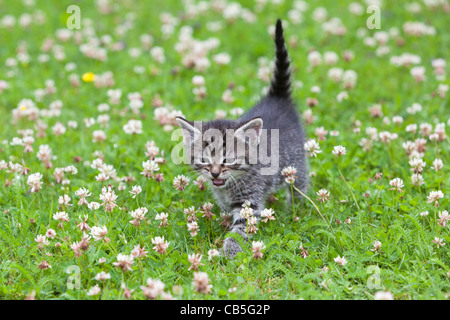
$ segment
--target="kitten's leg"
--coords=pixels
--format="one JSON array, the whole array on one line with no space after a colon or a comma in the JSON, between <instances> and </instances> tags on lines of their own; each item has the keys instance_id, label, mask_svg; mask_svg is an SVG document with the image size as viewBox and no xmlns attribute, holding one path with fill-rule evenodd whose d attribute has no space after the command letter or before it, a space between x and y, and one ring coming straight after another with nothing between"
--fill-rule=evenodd
<instances>
[{"instance_id":1,"label":"kitten's leg","mask_svg":"<svg viewBox=\"0 0 450 320\"><path fill-rule=\"evenodd\" d=\"M248 241L247 234L247 220L240 217L240 212L243 207L239 207L232 210L233 222L232 226L230 228L230 232L236 233L243 237L244 241ZM239 252L242 252L242 249L237 241L233 237L229 237L225 239L223 246L223 253L231 259ZM253 213L259 222L260 218L261 206L260 208L261 203L254 209Z\"/></svg>"},{"instance_id":2,"label":"kitten's leg","mask_svg":"<svg viewBox=\"0 0 450 320\"><path fill-rule=\"evenodd\" d=\"M240 218L240 212L241 208L236 208L232 210L233 219L233 223L230 228L229 232L236 233L243 237L244 241L248 241L246 230L246 226L247 222L246 219ZM239 244L235 239L231 237L227 237L224 242L223 247L223 253L231 259L239 252L242 252L242 249ZM238 219L235 218L238 217Z\"/></svg>"}]
</instances>

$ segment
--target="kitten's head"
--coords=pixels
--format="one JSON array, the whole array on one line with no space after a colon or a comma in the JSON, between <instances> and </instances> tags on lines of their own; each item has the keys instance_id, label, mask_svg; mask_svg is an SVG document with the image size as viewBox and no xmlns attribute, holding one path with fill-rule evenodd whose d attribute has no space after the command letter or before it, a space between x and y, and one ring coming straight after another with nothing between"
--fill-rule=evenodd
<instances>
[{"instance_id":1,"label":"kitten's head","mask_svg":"<svg viewBox=\"0 0 450 320\"><path fill-rule=\"evenodd\" d=\"M225 186L232 180L241 176L250 170L252 164L257 163L257 154L256 147L258 146L260 137L262 130L263 122L261 118L255 118L249 121L245 122L226 120L216 120L208 122L201 122L199 121L191 122L181 117L177 117L177 121L182 130L185 149L190 157L190 162L195 170L199 172L207 179L211 181L214 186L219 188Z\"/></svg>"}]
</instances>

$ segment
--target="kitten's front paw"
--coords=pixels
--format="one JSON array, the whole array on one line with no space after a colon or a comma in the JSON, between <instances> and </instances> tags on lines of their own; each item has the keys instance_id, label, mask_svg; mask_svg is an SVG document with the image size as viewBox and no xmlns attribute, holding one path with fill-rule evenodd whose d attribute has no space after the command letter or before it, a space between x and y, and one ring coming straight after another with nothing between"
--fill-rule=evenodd
<instances>
[{"instance_id":1,"label":"kitten's front paw","mask_svg":"<svg viewBox=\"0 0 450 320\"><path fill-rule=\"evenodd\" d=\"M240 246L236 240L230 237L225 239L222 250L223 250L223 254L229 258L230 260L234 258L234 257L237 253L242 252L242 250Z\"/></svg>"},{"instance_id":2,"label":"kitten's front paw","mask_svg":"<svg viewBox=\"0 0 450 320\"><path fill-rule=\"evenodd\" d=\"M225 255L230 259L233 259L236 254L243 251L239 244L237 240L236 241L233 237L229 237L227 238L226 238L223 245L222 252ZM230 233L237 234L239 234L235 236L240 237L241 235L244 241L248 241L247 236L245 232L245 227L241 224L237 224L239 225L234 225L231 229Z\"/></svg>"}]
</instances>

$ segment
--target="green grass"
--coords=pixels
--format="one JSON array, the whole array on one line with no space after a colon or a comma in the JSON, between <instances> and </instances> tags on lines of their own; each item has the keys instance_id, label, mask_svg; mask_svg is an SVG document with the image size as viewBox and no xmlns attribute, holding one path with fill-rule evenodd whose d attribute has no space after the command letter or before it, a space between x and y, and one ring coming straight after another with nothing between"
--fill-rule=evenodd
<instances>
[{"instance_id":1,"label":"green grass","mask_svg":"<svg viewBox=\"0 0 450 320\"><path fill-rule=\"evenodd\" d=\"M287 45L295 72L292 76L304 84L293 93L300 113L307 111L306 98L315 96L320 103L311 109L316 121L306 126L308 137L313 139L316 127L340 131L337 137L328 135L320 144L322 152L309 160L311 172L315 172L308 194L326 219L326 224L309 201L296 201L294 214L283 187L275 196L280 200L272 204L277 220L259 224L252 241L264 241L263 259L254 260L249 243L232 262L222 257L208 262L207 250L220 247L227 231L221 226L220 209L214 204L215 217L210 223L198 214L200 230L194 240L188 232L183 208L215 201L209 191L199 191L193 183L195 176L189 167L172 164L170 151L177 144L154 118L153 98L159 94L165 106L171 105L191 120L213 120L217 109L229 111L236 107L248 110L261 96L266 83L258 78L258 57L273 59L274 45L267 30L279 17L287 21L294 2L286 0L278 5L269 3L259 12L255 24L240 19L228 24L221 14L210 9L189 19L180 1L119 1L111 14L100 14L93 2L79 2L82 19L90 18L97 37L110 34L113 42L123 41L125 50L109 51L107 60L102 62L84 57L73 38L63 43L56 38L56 30L65 28L69 1L37 1L33 7L0 0L1 19L7 14L15 16L40 10L47 18L42 26L34 22L27 28L17 25L13 29L0 28L0 80L6 80L10 87L0 94L0 161L26 164L31 173L43 173L43 189L36 193L30 193L26 176L0 169L0 297L4 299L23 299L34 291L37 299L123 299L122 282L133 291L132 299L145 299L141 289L148 277L165 283L165 290L179 299L372 299L377 291L390 291L396 299L446 299L450 289L449 229L436 224L437 212L449 209L449 137L436 144L428 141L423 160L427 163L423 173L424 183L420 188L412 185L409 160L402 147L403 142L423 137L404 130L408 124L445 123L449 126L448 95L442 98L435 94L439 84L449 84L448 80L438 81L433 74L432 59L448 59L449 40L447 15L440 9L429 9L420 1L421 11L413 14L405 9L406 0L381 7L381 32L397 27L399 35L388 39L389 53L384 56L375 55L376 47L367 47L357 33L360 28L370 37L379 30L366 29L367 13L360 16L349 13L348 2L326 1L309 3L300 24L285 24L285 37L298 36L297 46ZM185 25L193 27L193 38L203 41L214 36L221 44L208 54L212 65L203 73L184 67L179 53L174 50L180 28ZM54 79L57 91L36 102L37 107L44 110L56 99L64 103L59 117L41 117L48 127L44 137L36 137L35 122L24 118L14 123L12 113L22 99L35 99L34 90L44 87L47 79ZM87 128L82 119L99 116L97 105L109 102L106 88L96 88L93 83L80 81L79 88L70 86L69 74L113 72L115 84L110 88L122 90L121 103L111 106L109 126L102 128L97 124ZM102 208L94 214L84 206L78 206L75 191L84 186L93 193L87 200L101 202L97 196L109 182L118 195L117 207L110 214ZM109 242L90 240L89 249L77 258L69 245L83 237L77 226L84 214L89 214L88 226L107 226ZM152 139L162 151L167 162L160 166L165 179L162 183L141 176L142 162L147 160L145 144ZM113 165L119 178L131 175L136 180L126 184L125 191L118 191L119 181L96 182L98 171L90 167L95 151L103 152L105 163ZM355 88L348 90L349 98L339 103L335 98L344 88L328 79L327 72L332 67L355 70L358 76ZM213 289L206 295L196 293L192 284L193 272L189 269L188 254L203 254L201 270L208 274ZM339 17L348 31L344 36L327 35L312 17L314 8L324 6L330 17ZM426 80L417 84L409 72L412 67L395 67L389 59L406 52L418 55L426 71ZM154 38L153 46L164 47L166 63L155 63L147 49L135 59L129 57L128 48L141 47L139 36L150 33ZM399 135L387 145L376 140L369 152L358 145L369 126ZM136 258L131 271L123 272L114 266L118 253L129 254L138 243L147 249L148 257ZM313 48L319 52L334 51L341 57L335 66L320 65L310 70L307 55ZM402 26L406 21L419 21L435 27L436 35L416 37L404 33ZM48 63L40 63L41 46L48 37L64 50L66 58L58 62L50 50ZM33 153L25 153L22 146L10 146L13 137L19 137L18 130L34 129ZM173 36L162 37L160 15L165 11L180 19ZM78 170L67 185L56 184L54 168L74 165ZM206 78L207 97L197 102L192 92L192 77L199 74ZM130 224L130 211L143 206L148 208L146 227L137 228ZM48 144L53 151L53 168L48 170L36 156L39 145ZM22 43L30 56L31 62L7 68L4 61L15 56ZM139 116L129 112L127 93L141 92L144 104ZM130 119L141 119L144 134L129 136L121 128ZM188 175L192 180L183 195L172 187L172 179L180 174ZM162 235L170 244L166 254L161 256L154 251L151 239ZM81 289L67 288L71 265L80 268ZM41 250L34 239L39 235L44 235L49 228L56 230L57 237ZM426 201L429 193L440 189L445 195L437 209ZM212 56L222 51L231 55L231 63L223 66L213 63ZM70 218L61 230L52 215L64 209ZM123 35L117 34L117 26L125 24L129 12L135 13L130 29ZM160 212L168 212L169 226L161 229L153 218ZM405 185L401 193L390 191L389 180L401 178ZM220 98L232 82L235 101L229 105ZM373 118L367 109L376 103L382 104L383 118ZM92 143L93 130L104 130L108 138L103 143ZM315 193L323 188L330 191L330 201L320 204ZM337 160L331 152L337 144L346 147L347 154ZM445 167L437 173L431 168L438 151ZM68 129L64 135L55 136L51 129L59 121ZM223 30L210 32L205 25L211 21L222 21ZM59 208L58 196L70 195L72 206ZM101 270L111 274L111 279L101 283L93 279ZM405 120L401 125L386 124L383 120L399 115ZM133 200L129 191L133 185L140 185L144 191ZM405 110L414 103L421 103L423 110L413 115ZM102 289L101 294L89 297L86 292L97 283ZM340 54L351 49L356 57L347 63ZM432 241L437 236L447 243L438 249ZM333 260L339 255L349 262L341 267ZM243 6L254 12L254 1L241 1ZM375 240L382 242L381 252L371 251ZM43 259L53 267L46 270L37 269ZM70 72L65 69L67 62L76 62L76 69ZM77 120L78 129L69 128L67 122ZM133 71L134 66L143 66L144 73L138 74ZM369 181L379 172L383 173L381 180ZM313 85L321 88L320 93L310 93ZM310 254L303 259L300 244ZM430 211L425 220L420 215L422 211ZM175 286L182 287L182 294L176 293ZM81 32L89 28L83 20ZM348 185L343 180L338 170L338 164ZM350 187L360 208L356 206ZM359 120L360 132L355 131ZM350 217L351 224L343 223Z\"/></svg>"}]
</instances>

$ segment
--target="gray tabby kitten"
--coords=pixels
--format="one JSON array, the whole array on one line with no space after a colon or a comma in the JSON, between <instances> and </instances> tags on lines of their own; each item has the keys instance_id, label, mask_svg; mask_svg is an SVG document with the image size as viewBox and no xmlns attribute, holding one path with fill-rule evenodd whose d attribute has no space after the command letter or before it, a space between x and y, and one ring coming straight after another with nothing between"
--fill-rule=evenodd
<instances>
[{"instance_id":1,"label":"gray tabby kitten","mask_svg":"<svg viewBox=\"0 0 450 320\"><path fill-rule=\"evenodd\" d=\"M196 171L201 173L212 185L212 189L215 197L222 210L231 213L233 218L233 223L229 231L240 235L247 241L246 219L241 218L240 212L245 202L250 202L250 206L254 211L254 215L259 219L267 196L274 192L279 185L283 184L287 186L281 173L282 169L288 166L296 167L298 176L295 182L296 187L306 193L308 186L307 162L304 149L305 133L291 97L290 78L290 63L283 34L281 20L277 19L275 35L276 56L274 73L268 95L238 120L215 120L207 122L191 122L179 116L176 120L182 129L185 149L189 151L191 163ZM237 253L242 251L237 241L230 236L224 240L223 251L229 258L233 258ZM213 129L221 136L208 139L204 135L207 131ZM256 161L252 161L252 146L256 147L258 154ZM245 152L239 152L238 145L245 145ZM196 144L200 148L195 152ZM266 162L270 157L270 163Z\"/></svg>"}]
</instances>

